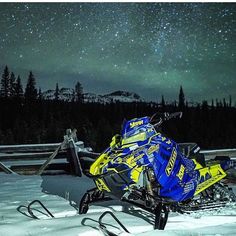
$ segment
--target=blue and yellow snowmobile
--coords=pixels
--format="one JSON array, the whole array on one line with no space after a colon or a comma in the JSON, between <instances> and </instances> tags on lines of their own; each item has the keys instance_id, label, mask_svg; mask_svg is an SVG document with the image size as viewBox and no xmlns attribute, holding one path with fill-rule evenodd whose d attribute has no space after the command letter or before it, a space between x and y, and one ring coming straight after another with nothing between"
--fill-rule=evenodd
<instances>
[{"instance_id":1,"label":"blue and yellow snowmobile","mask_svg":"<svg viewBox=\"0 0 236 236\"><path fill-rule=\"evenodd\" d=\"M226 177L226 170L234 166L234 162L227 157L221 157L215 160L205 161L204 156L199 153L199 147L193 144L187 156L183 154L181 147L177 143L161 134L158 130L162 123L172 118L181 118L182 112L171 113L157 114L151 117L147 117L137 118L124 122L121 134L113 137L109 147L93 162L89 169L88 176L94 179L96 188L87 191L83 197L80 204L80 214L84 214L88 211L89 205L93 203L117 198L121 200L142 208L150 212L155 214L155 229L164 229L167 221L169 212L173 211L184 213L202 209L214 208L224 206L229 202L234 202L236 198L232 190L221 181Z\"/></svg>"}]
</instances>

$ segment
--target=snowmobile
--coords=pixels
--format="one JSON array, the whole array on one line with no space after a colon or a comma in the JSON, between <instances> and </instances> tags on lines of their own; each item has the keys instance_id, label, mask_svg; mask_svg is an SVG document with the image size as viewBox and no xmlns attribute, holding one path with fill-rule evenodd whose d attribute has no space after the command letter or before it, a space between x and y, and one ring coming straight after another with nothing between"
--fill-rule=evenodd
<instances>
[{"instance_id":1,"label":"snowmobile","mask_svg":"<svg viewBox=\"0 0 236 236\"><path fill-rule=\"evenodd\" d=\"M109 147L91 164L89 171L85 174L94 180L96 187L86 192L81 200L79 214L86 214L91 204L101 201L116 199L132 204L154 214L155 218L154 229L158 229L163 230L167 222L169 212L187 213L198 210L207 209L213 209L225 206L227 203L236 201L236 198L232 190L223 181L227 174L226 171L235 166L235 162L228 157L221 156L214 159L206 161L203 155L199 152L200 148L196 145L192 145L189 149L188 155L184 154L179 144L163 135L159 130L162 123L171 119L182 117L182 112L177 112L173 113L165 113L161 114L157 113L150 117L137 118L124 122L121 134L113 137Z\"/></svg>"}]
</instances>

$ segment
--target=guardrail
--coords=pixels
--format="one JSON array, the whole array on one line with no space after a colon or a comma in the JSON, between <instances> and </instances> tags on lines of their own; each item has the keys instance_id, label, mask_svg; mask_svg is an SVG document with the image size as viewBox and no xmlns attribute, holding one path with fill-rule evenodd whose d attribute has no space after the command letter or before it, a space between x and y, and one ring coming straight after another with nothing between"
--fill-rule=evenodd
<instances>
[{"instance_id":1,"label":"guardrail","mask_svg":"<svg viewBox=\"0 0 236 236\"><path fill-rule=\"evenodd\" d=\"M77 158L88 158L91 163L100 153L94 153L90 150L84 147L84 143L82 141L72 142L72 146L64 140L63 143L35 144L11 145L0 145L0 171L5 171L3 172L9 173L13 171L17 173L24 174L36 174L43 165L44 164L46 168L40 171L45 174L50 174L67 173L71 174L78 173L78 169L76 169L80 164ZM228 156L236 159L236 148L231 149L205 150L201 150L200 153L204 154L206 159L211 159L217 156ZM191 147L196 146L196 144L192 143L181 143L179 145L183 153L188 152ZM61 145L60 151L59 149L55 154L55 150ZM52 157L50 161L47 160Z\"/></svg>"},{"instance_id":2,"label":"guardrail","mask_svg":"<svg viewBox=\"0 0 236 236\"><path fill-rule=\"evenodd\" d=\"M228 156L234 158L236 158L236 148L231 148L233 149L226 149L210 150L203 150L199 152L202 153L206 156L204 157L211 159L209 158L214 158L216 156Z\"/></svg>"},{"instance_id":3,"label":"guardrail","mask_svg":"<svg viewBox=\"0 0 236 236\"><path fill-rule=\"evenodd\" d=\"M68 173L77 175L81 176L80 162L78 158L78 151L87 151L82 141L77 141L76 130L70 131L72 130L68 129L62 143L38 144L7 145L0 145L0 171L4 171L6 173L33 174L49 174Z\"/></svg>"}]
</instances>

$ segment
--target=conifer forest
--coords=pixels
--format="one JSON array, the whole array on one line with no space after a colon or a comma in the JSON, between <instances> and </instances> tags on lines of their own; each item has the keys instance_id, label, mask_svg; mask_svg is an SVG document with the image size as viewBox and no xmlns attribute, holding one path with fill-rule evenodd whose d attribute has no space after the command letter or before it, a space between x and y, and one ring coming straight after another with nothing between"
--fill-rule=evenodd
<instances>
[{"instance_id":1,"label":"conifer forest","mask_svg":"<svg viewBox=\"0 0 236 236\"><path fill-rule=\"evenodd\" d=\"M236 108L233 103L230 94L228 99L218 100L212 100L212 102L203 101L194 105L188 103L188 99L184 94L184 88L180 87L179 92L179 97L171 103L166 103L163 95L160 102L114 102L103 104L96 102L84 102L82 85L78 82L75 86L75 92L73 101L63 101L58 98L58 84L56 85L55 98L50 100L43 98L41 90L37 88L34 74L30 71L25 89L23 88L20 76L15 76L13 72L6 66L2 74L1 80L0 101L0 144L50 143L61 142L66 129L71 128L77 129L77 133L78 139L84 141L86 146L92 147L94 151L100 152L108 146L113 135L120 132L122 123L124 119L131 119L136 117L149 116L156 112L168 112L183 111L183 118L179 120L171 120L163 124L162 129L163 133L177 142L196 142L202 149L225 148L231 148L236 146L236 131L235 127L236 115Z\"/></svg>"}]
</instances>

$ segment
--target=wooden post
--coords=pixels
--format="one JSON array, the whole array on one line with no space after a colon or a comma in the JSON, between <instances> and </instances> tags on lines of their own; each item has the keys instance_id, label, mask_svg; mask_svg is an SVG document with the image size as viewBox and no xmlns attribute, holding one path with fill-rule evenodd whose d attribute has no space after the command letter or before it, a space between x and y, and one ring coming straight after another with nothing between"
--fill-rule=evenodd
<instances>
[{"instance_id":1,"label":"wooden post","mask_svg":"<svg viewBox=\"0 0 236 236\"><path fill-rule=\"evenodd\" d=\"M71 154L72 162L72 164L74 168L75 175L81 177L82 175L82 170L81 165L77 151L75 143L73 139L72 138L69 142L69 146Z\"/></svg>"},{"instance_id":2,"label":"wooden post","mask_svg":"<svg viewBox=\"0 0 236 236\"><path fill-rule=\"evenodd\" d=\"M41 175L42 173L49 164L56 156L60 150L63 145L64 147L64 145L67 140L64 140L57 148L52 154L45 162L36 173L36 175Z\"/></svg>"},{"instance_id":3,"label":"wooden post","mask_svg":"<svg viewBox=\"0 0 236 236\"><path fill-rule=\"evenodd\" d=\"M0 161L0 169L2 169L5 173L10 174L16 174L16 173L2 163Z\"/></svg>"},{"instance_id":4,"label":"wooden post","mask_svg":"<svg viewBox=\"0 0 236 236\"><path fill-rule=\"evenodd\" d=\"M76 140L77 142L77 137L76 133L77 131L75 128L72 132L71 129L67 129L67 133L66 137L68 138L68 150L70 154L70 158L69 161L71 165L71 166L74 170L74 174L77 176L81 177L82 175L82 170L80 160L78 155L77 150L75 143Z\"/></svg>"},{"instance_id":5,"label":"wooden post","mask_svg":"<svg viewBox=\"0 0 236 236\"><path fill-rule=\"evenodd\" d=\"M78 132L74 129L72 132L71 129L67 129L66 131L66 135L64 136L64 140L57 148L52 154L45 162L36 173L36 175L41 175L45 169L49 164L57 155L61 149L64 149L69 148L71 152L72 160L74 162L72 162L75 169L75 174L81 177L82 176L82 172L80 163L76 148L74 141L75 140L77 140L76 132Z\"/></svg>"}]
</instances>

